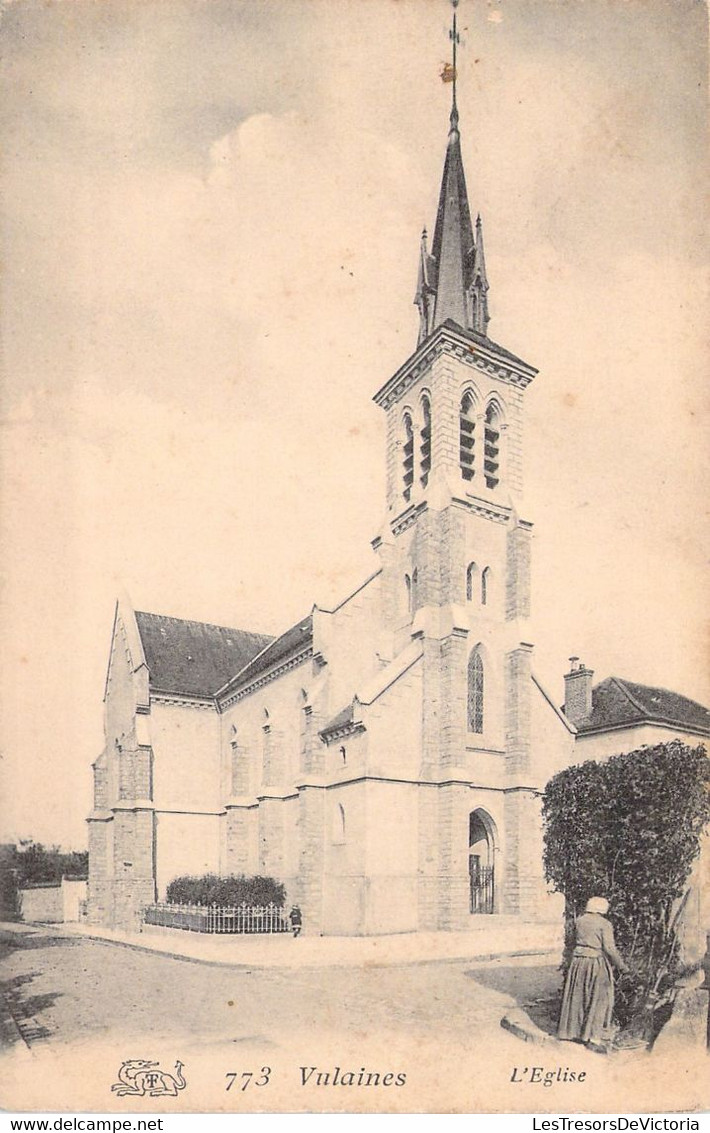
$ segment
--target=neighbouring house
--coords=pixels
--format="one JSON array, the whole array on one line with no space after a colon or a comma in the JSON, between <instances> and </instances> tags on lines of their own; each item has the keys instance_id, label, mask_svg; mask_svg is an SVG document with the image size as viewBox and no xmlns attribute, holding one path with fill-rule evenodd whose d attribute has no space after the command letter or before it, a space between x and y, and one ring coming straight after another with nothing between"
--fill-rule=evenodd
<instances>
[{"instance_id":1,"label":"neighbouring house","mask_svg":"<svg viewBox=\"0 0 710 1133\"><path fill-rule=\"evenodd\" d=\"M548 895L543 875L540 794L552 774L581 758L597 758L663 736L707 737L708 712L684 698L610 678L592 690L590 670L572 668L563 712L535 675L530 629L531 524L522 512L524 398L537 369L489 337L488 284L481 218L471 219L456 107L452 112L433 241L422 235L416 298L421 324L415 350L374 396L386 416L386 518L372 543L378 562L369 578L331 610L317 605L277 638L134 610L127 599L117 604L105 694L105 749L94 764L95 800L89 819L89 920L131 926L177 874L206 872L271 874L286 883L288 899L301 905L306 933L357 934L461 929L484 915L541 923L558 914L559 898Z\"/></svg>"},{"instance_id":2,"label":"neighbouring house","mask_svg":"<svg viewBox=\"0 0 710 1133\"><path fill-rule=\"evenodd\" d=\"M575 725L577 758L597 759L678 738L690 744L707 741L710 736L710 711L695 701L666 689L647 686L616 677L610 677L593 687L593 672L573 656L570 660L570 670L565 676L565 702L563 710L567 718Z\"/></svg>"}]
</instances>

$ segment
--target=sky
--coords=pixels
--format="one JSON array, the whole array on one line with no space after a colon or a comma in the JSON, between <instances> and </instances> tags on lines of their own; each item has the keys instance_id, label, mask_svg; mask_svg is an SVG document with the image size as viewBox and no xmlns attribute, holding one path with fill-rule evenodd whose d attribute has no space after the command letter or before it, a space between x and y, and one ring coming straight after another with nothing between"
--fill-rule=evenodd
<instances>
[{"instance_id":1,"label":"sky","mask_svg":"<svg viewBox=\"0 0 710 1133\"><path fill-rule=\"evenodd\" d=\"M438 77L448 53L449 4L440 0L15 0L2 6L2 445L0 450L1 682L0 838L21 836L81 848L91 799L91 764L102 748L102 699L115 599L125 589L138 609L272 633L350 593L374 567L370 544L384 516L384 415L370 398L415 348L418 320L413 304L420 228L433 226L447 136L450 89ZM568 656L579 654L600 680L612 673L710 702L706 568L708 528L707 248L703 238L708 15L695 0L460 0L459 119L470 201L484 219L493 338L540 369L527 398L524 515L532 520L535 671L560 702Z\"/></svg>"}]
</instances>

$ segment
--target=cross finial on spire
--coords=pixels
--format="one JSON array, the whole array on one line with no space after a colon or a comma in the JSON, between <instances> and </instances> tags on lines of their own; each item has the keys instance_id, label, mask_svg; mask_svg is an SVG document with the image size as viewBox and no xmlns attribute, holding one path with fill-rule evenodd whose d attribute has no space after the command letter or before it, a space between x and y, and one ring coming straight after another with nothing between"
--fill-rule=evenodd
<instances>
[{"instance_id":1,"label":"cross finial on spire","mask_svg":"<svg viewBox=\"0 0 710 1133\"><path fill-rule=\"evenodd\" d=\"M457 28L457 8L460 0L451 0L453 10L452 21L452 27L449 32L449 37L452 44L452 65L451 69L452 79L452 97L451 124L452 128L456 128L458 121L458 115L456 95L457 77L457 47L460 42L460 38Z\"/></svg>"}]
</instances>

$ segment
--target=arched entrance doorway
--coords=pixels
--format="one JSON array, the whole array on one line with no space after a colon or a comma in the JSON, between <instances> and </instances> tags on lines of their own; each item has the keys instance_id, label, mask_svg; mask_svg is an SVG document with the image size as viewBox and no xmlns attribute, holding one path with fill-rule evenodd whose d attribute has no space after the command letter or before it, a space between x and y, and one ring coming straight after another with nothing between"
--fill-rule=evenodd
<instances>
[{"instance_id":1,"label":"arched entrance doorway","mask_svg":"<svg viewBox=\"0 0 710 1133\"><path fill-rule=\"evenodd\" d=\"M468 854L469 872L470 910L471 914L490 914L494 913L495 895L495 875L494 854L496 842L495 833L495 826L490 816L480 809L476 809L469 814L469 850Z\"/></svg>"}]
</instances>

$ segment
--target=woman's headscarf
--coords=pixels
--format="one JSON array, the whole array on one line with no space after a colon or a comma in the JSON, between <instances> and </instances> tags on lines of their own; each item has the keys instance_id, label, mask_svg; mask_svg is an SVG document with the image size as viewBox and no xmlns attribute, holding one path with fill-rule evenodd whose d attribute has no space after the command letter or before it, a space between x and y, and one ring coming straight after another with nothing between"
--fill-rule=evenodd
<instances>
[{"instance_id":1,"label":"woman's headscarf","mask_svg":"<svg viewBox=\"0 0 710 1133\"><path fill-rule=\"evenodd\" d=\"M606 898L594 896L587 901L585 911L589 913L596 913L604 915L608 912L609 907L609 903Z\"/></svg>"}]
</instances>

